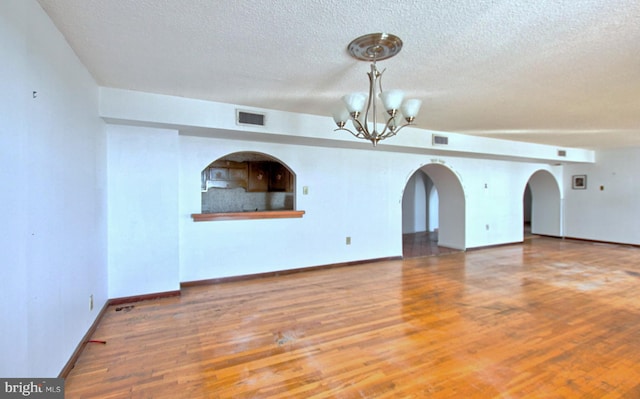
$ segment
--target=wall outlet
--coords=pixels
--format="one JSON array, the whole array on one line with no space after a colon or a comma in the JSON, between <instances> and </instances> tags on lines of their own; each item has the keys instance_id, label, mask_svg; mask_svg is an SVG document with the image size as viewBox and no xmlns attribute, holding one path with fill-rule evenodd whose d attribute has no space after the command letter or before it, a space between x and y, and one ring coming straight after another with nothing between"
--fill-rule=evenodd
<instances>
[{"instance_id":1,"label":"wall outlet","mask_svg":"<svg viewBox=\"0 0 640 399\"><path fill-rule=\"evenodd\" d=\"M93 294L91 294L90 297L90 311L92 311L94 306L94 301Z\"/></svg>"},{"instance_id":2,"label":"wall outlet","mask_svg":"<svg viewBox=\"0 0 640 399\"><path fill-rule=\"evenodd\" d=\"M351 245L351 238L352 237L348 236L346 238L346 245Z\"/></svg>"},{"instance_id":3,"label":"wall outlet","mask_svg":"<svg viewBox=\"0 0 640 399\"><path fill-rule=\"evenodd\" d=\"M303 195L308 195L308 186L303 186Z\"/></svg>"}]
</instances>

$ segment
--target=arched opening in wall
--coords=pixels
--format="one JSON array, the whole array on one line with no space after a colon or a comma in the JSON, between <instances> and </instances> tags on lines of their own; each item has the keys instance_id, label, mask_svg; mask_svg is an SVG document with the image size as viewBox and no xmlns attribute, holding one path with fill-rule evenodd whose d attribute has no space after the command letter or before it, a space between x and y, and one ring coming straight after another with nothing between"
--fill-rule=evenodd
<instances>
[{"instance_id":1,"label":"arched opening in wall","mask_svg":"<svg viewBox=\"0 0 640 399\"><path fill-rule=\"evenodd\" d=\"M217 159L201 171L202 195L201 210L202 214L241 212L255 212L289 210L295 209L295 173L286 165L270 155L254 152L236 152Z\"/></svg>"},{"instance_id":2,"label":"arched opening in wall","mask_svg":"<svg viewBox=\"0 0 640 399\"><path fill-rule=\"evenodd\" d=\"M544 170L540 170L531 175L523 191L523 209L525 232L525 236L532 235L562 236L561 219L561 198L559 185L556 179L549 171ZM527 225L527 217L530 223Z\"/></svg>"},{"instance_id":3,"label":"arched opening in wall","mask_svg":"<svg viewBox=\"0 0 640 399\"><path fill-rule=\"evenodd\" d=\"M465 249L465 202L463 189L457 176L448 168L439 164L431 164L423 167L415 172L409 179L403 192L402 205L403 257L408 258L413 257L437 255L459 251Z\"/></svg>"}]
</instances>

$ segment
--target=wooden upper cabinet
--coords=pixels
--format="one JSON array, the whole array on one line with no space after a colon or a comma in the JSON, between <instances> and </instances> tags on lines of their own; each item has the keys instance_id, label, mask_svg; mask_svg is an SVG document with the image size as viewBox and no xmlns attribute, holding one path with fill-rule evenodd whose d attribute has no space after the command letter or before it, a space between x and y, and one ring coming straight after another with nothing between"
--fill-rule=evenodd
<instances>
[{"instance_id":1,"label":"wooden upper cabinet","mask_svg":"<svg viewBox=\"0 0 640 399\"><path fill-rule=\"evenodd\" d=\"M293 175L286 167L279 163L275 162L263 161L265 162L249 162L249 180L248 191L253 192L293 192Z\"/></svg>"},{"instance_id":2,"label":"wooden upper cabinet","mask_svg":"<svg viewBox=\"0 0 640 399\"><path fill-rule=\"evenodd\" d=\"M211 164L207 169L205 173L206 177L206 182L205 190L212 187L219 188L235 188L242 187L246 189L248 185L248 168L246 162L236 162L223 160L225 161L217 161Z\"/></svg>"},{"instance_id":3,"label":"wooden upper cabinet","mask_svg":"<svg viewBox=\"0 0 640 399\"><path fill-rule=\"evenodd\" d=\"M272 162L271 165L269 179L269 191L273 191L292 192L293 190L292 174L286 167L281 164Z\"/></svg>"},{"instance_id":4,"label":"wooden upper cabinet","mask_svg":"<svg viewBox=\"0 0 640 399\"><path fill-rule=\"evenodd\" d=\"M249 162L249 182L247 191L254 192L267 192L269 185L269 167L268 162Z\"/></svg>"},{"instance_id":5,"label":"wooden upper cabinet","mask_svg":"<svg viewBox=\"0 0 640 399\"><path fill-rule=\"evenodd\" d=\"M271 161L257 161L237 162L223 160L212 163L203 173L203 190L205 191L211 188L236 188L240 187L244 188L249 192L293 192L293 174L283 165L277 162Z\"/></svg>"}]
</instances>

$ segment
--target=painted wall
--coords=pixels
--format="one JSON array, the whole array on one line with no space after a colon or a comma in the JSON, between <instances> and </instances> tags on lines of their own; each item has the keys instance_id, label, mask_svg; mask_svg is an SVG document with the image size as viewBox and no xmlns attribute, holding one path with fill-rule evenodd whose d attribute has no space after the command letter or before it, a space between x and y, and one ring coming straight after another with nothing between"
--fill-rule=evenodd
<instances>
[{"instance_id":1,"label":"painted wall","mask_svg":"<svg viewBox=\"0 0 640 399\"><path fill-rule=\"evenodd\" d=\"M405 234L427 231L430 223L429 216L429 196L433 183L423 172L418 172L412 175L405 188L402 200L402 232Z\"/></svg>"},{"instance_id":2,"label":"painted wall","mask_svg":"<svg viewBox=\"0 0 640 399\"><path fill-rule=\"evenodd\" d=\"M180 135L180 281L191 281L368 259L402 256L402 200L405 187L413 173L431 162L430 156L382 151L342 149L254 142ZM200 171L213 160L236 151L256 151L272 155L287 164L297 175L297 209L307 211L302 219L250 220L194 223L189 215L200 210ZM523 240L522 193L529 177L538 169L554 169L543 164L495 161L445 157L437 159L437 166L449 168L464 184L467 220L463 222L462 245L468 248ZM302 195L302 186L308 186L309 195ZM345 245L346 236L352 237L352 245Z\"/></svg>"},{"instance_id":3,"label":"painted wall","mask_svg":"<svg viewBox=\"0 0 640 399\"><path fill-rule=\"evenodd\" d=\"M428 201L428 231L433 232L439 229L439 195L437 189L432 183L430 186Z\"/></svg>"},{"instance_id":4,"label":"painted wall","mask_svg":"<svg viewBox=\"0 0 640 399\"><path fill-rule=\"evenodd\" d=\"M565 236L583 239L640 245L640 193L638 189L640 182L637 171L640 167L640 148L627 148L612 150L600 151L597 155L597 163L592 165L572 165L565 168L564 177L565 203L564 209L565 221ZM583 190L572 190L572 175L587 175L587 187Z\"/></svg>"},{"instance_id":5,"label":"painted wall","mask_svg":"<svg viewBox=\"0 0 640 399\"><path fill-rule=\"evenodd\" d=\"M529 181L529 187L531 191L531 233L559 237L563 235L562 226L562 205L563 201L559 183L560 179L545 170L540 170L533 174Z\"/></svg>"},{"instance_id":6,"label":"painted wall","mask_svg":"<svg viewBox=\"0 0 640 399\"><path fill-rule=\"evenodd\" d=\"M56 377L107 300L105 188L104 123L98 116L98 87L36 1L5 0L0 3L0 110L0 178L4 187L0 192L0 203L4 212L0 230L1 281L0 298L0 377ZM90 311L90 295L94 296L94 308Z\"/></svg>"},{"instance_id":7,"label":"painted wall","mask_svg":"<svg viewBox=\"0 0 640 399\"><path fill-rule=\"evenodd\" d=\"M108 243L109 298L117 298L179 290L178 275L178 185L179 161L178 152L178 131L153 128L136 128L110 124L107 129L108 179Z\"/></svg>"},{"instance_id":8,"label":"painted wall","mask_svg":"<svg viewBox=\"0 0 640 399\"><path fill-rule=\"evenodd\" d=\"M548 166L559 161L555 147L449 134L450 146L435 148L431 142L431 132L410 128L377 148L349 136L332 134L332 118L264 110L255 110L267 113L269 124L264 127L237 126L234 121L236 105L113 89L101 88L101 115L109 122L177 128L180 132L180 280L186 281L291 268L401 255L402 193L410 176L424 165L444 165L459 188L438 187L440 198L440 239L453 248L467 248L521 241L523 237L523 194L527 179L538 170L548 170L557 178L561 178L561 167ZM308 211L303 220L265 220L257 222L237 221L194 225L189 215L200 210L198 173L216 158L238 151L259 151L278 158L295 171L298 184L297 209ZM571 150L564 162L590 162L595 154L587 150ZM217 269L207 264L213 258L209 252L212 242L229 244L215 250L222 267ZM282 242L290 241L295 244L270 244L263 237L282 231ZM228 242L230 233L245 242L241 247ZM452 220L456 221L452 234L441 232ZM310 195L302 197L299 188L309 184ZM458 195L444 200L444 194L453 189ZM345 237L352 237L352 245L345 247ZM254 255L252 251L269 255L262 257ZM245 243L251 243L253 249L248 251ZM295 250L282 251L288 245Z\"/></svg>"},{"instance_id":9,"label":"painted wall","mask_svg":"<svg viewBox=\"0 0 640 399\"><path fill-rule=\"evenodd\" d=\"M180 279L187 281L246 274L384 257L401 252L401 219L400 201L404 182L389 182L389 172L393 158L389 153L374 158L369 151L255 142L186 136L181 136L180 208ZM244 220L194 223L189 215L200 212L200 171L213 160L237 151L254 151L268 154L278 159L292 169L296 175L296 209L307 211L302 219ZM347 235L352 238L352 245L345 245ZM308 186L308 195L303 195L303 186ZM390 225L389 219L399 222Z\"/></svg>"}]
</instances>

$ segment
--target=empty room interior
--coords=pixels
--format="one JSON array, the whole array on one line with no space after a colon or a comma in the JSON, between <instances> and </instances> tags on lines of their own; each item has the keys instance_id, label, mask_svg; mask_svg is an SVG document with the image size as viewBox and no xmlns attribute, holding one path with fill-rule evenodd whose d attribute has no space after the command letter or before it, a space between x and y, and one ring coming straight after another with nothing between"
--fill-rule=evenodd
<instances>
[{"instance_id":1,"label":"empty room interior","mask_svg":"<svg viewBox=\"0 0 640 399\"><path fill-rule=\"evenodd\" d=\"M184 0L168 1L4 0L0 2L0 155L2 230L0 378L63 378L67 398L640 398L640 177L640 2L628 0L552 1L308 1Z\"/></svg>"}]
</instances>

